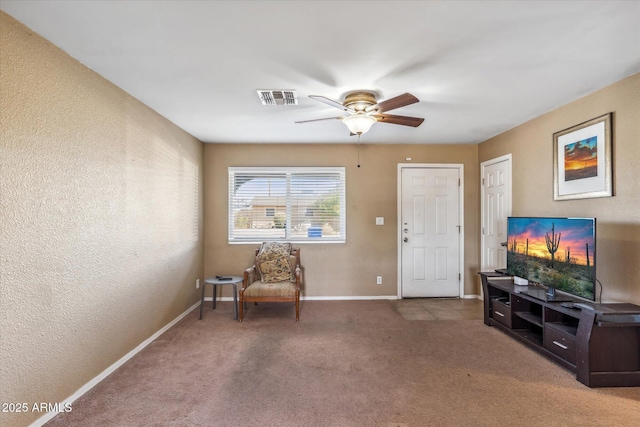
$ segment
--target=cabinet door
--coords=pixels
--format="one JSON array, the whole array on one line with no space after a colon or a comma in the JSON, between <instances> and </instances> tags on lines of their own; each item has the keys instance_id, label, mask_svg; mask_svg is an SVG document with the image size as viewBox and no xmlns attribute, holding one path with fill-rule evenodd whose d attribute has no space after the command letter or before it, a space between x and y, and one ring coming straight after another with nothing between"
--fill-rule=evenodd
<instances>
[{"instance_id":1,"label":"cabinet door","mask_svg":"<svg viewBox=\"0 0 640 427\"><path fill-rule=\"evenodd\" d=\"M544 329L544 345L546 349L570 363L574 365L576 364L576 340L574 335L559 331L547 324Z\"/></svg>"},{"instance_id":2,"label":"cabinet door","mask_svg":"<svg viewBox=\"0 0 640 427\"><path fill-rule=\"evenodd\" d=\"M491 318L511 329L512 323L511 308L507 305L502 302L495 300L491 300Z\"/></svg>"}]
</instances>

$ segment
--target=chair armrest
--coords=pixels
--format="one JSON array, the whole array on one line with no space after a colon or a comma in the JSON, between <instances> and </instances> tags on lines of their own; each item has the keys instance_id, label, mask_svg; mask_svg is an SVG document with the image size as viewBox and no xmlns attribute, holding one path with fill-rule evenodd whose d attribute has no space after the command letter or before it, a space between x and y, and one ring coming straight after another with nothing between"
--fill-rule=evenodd
<instances>
[{"instance_id":1,"label":"chair armrest","mask_svg":"<svg viewBox=\"0 0 640 427\"><path fill-rule=\"evenodd\" d=\"M300 265L297 265L296 264L294 276L295 274L296 288L299 289L300 289L301 276L301 270Z\"/></svg>"},{"instance_id":2,"label":"chair armrest","mask_svg":"<svg viewBox=\"0 0 640 427\"><path fill-rule=\"evenodd\" d=\"M254 282L254 279L256 268L255 264L253 266L246 269L244 273L244 279L243 290L247 287L252 283Z\"/></svg>"}]
</instances>

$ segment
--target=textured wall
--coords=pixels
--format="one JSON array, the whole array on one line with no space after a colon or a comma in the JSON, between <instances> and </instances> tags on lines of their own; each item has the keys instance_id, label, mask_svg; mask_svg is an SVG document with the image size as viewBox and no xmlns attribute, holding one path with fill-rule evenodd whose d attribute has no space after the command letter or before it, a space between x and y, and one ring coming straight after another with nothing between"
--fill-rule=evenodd
<instances>
[{"instance_id":1,"label":"textured wall","mask_svg":"<svg viewBox=\"0 0 640 427\"><path fill-rule=\"evenodd\" d=\"M0 402L60 402L199 300L194 284L203 271L202 212L203 147L201 143L0 11L0 110L1 116L0 283ZM0 414L0 425L26 425L43 414Z\"/></svg>"},{"instance_id":2,"label":"textured wall","mask_svg":"<svg viewBox=\"0 0 640 427\"><path fill-rule=\"evenodd\" d=\"M513 216L572 216L597 218L597 276L604 286L603 301L622 301L640 304L640 169L638 165L640 157L640 73L630 77L535 119L480 144L479 157L481 162L509 153L513 153ZM604 114L614 112L613 133L614 197L565 201L553 201L553 133L560 131Z\"/></svg>"},{"instance_id":3,"label":"textured wall","mask_svg":"<svg viewBox=\"0 0 640 427\"><path fill-rule=\"evenodd\" d=\"M346 166L347 240L346 244L299 244L304 271L306 296L397 296L397 164L406 162L405 157L412 157L411 163L464 163L465 183L464 205L465 209L465 295L478 294L477 283L478 255L477 241L479 222L477 213L478 199L478 176L477 145L361 145L360 160L362 167L357 169L357 145L274 144L256 145L205 144L204 218L215 218L215 221L205 221L205 275L222 274L241 274L252 262L252 251L257 245L229 245L227 241L228 177L227 170L229 166ZM384 216L385 226L375 226L375 216ZM376 285L377 275L383 276L383 285Z\"/></svg>"}]
</instances>

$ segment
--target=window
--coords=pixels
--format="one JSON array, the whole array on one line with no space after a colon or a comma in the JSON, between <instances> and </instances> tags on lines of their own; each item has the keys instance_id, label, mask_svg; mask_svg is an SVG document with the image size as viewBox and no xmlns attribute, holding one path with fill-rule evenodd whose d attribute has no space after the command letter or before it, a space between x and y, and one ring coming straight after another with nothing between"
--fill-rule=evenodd
<instances>
[{"instance_id":1,"label":"window","mask_svg":"<svg viewBox=\"0 0 640 427\"><path fill-rule=\"evenodd\" d=\"M295 168L263 168L229 167L229 243L242 242L282 241L301 242L344 242L346 237L345 184L345 167L323 168L319 167Z\"/></svg>"}]
</instances>

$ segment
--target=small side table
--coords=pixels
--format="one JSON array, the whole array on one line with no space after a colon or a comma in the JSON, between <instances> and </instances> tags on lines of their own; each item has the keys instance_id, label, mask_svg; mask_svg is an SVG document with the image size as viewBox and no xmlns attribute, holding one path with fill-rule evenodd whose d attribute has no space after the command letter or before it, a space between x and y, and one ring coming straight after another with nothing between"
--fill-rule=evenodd
<instances>
[{"instance_id":1,"label":"small side table","mask_svg":"<svg viewBox=\"0 0 640 427\"><path fill-rule=\"evenodd\" d=\"M203 284L201 301L200 314L200 320L202 320L203 313L204 299L206 285L213 285L213 301L212 308L215 309L216 307L217 285L232 285L233 289L234 311L234 320L238 320L238 315L237 284L243 282L243 278L238 276L220 276L222 277L231 278L227 280L222 280L215 277L205 279Z\"/></svg>"}]
</instances>

